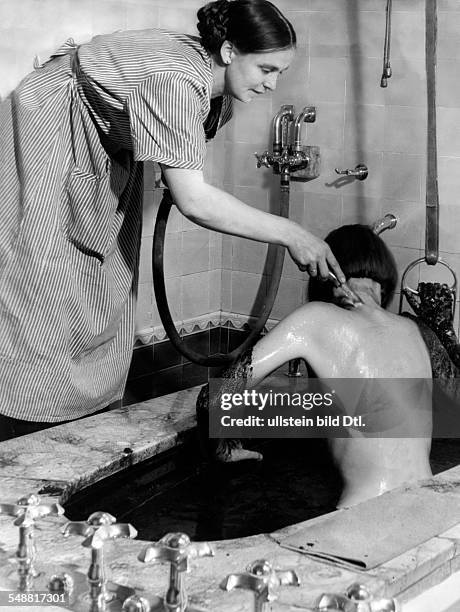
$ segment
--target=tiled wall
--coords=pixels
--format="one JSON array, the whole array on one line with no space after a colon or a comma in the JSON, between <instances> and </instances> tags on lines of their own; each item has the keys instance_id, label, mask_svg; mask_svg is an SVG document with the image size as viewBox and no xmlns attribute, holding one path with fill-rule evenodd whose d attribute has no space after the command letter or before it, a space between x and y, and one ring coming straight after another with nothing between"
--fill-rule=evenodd
<instances>
[{"instance_id":1,"label":"tiled wall","mask_svg":"<svg viewBox=\"0 0 460 612\"><path fill-rule=\"evenodd\" d=\"M278 89L271 97L240 108L232 125L227 128L225 143L226 162L225 187L249 203L265 209L270 206L265 182L270 180L269 170L256 170L252 162L252 151L265 149L270 142L269 121L282 104L294 104L299 112L304 105L317 106L317 122L304 126L304 142L322 147L322 174L316 181L292 184L291 215L321 237L343 222L371 222L388 211L399 217L397 229L381 234L395 254L400 271L424 253L426 153L425 0L394 0L391 48L392 77L384 90L380 86L385 25L385 0L278 0L277 4L294 24L298 34L298 55L289 71L281 77ZM439 0L438 5L437 93L438 155L440 206L440 255L460 274L460 126L460 2L456 0ZM248 314L260 279L265 247L225 237L224 241L222 287L223 309ZM279 295L272 315L278 318L303 301L306 288L305 277L287 260ZM363 182L342 180L333 168L354 168L361 161L369 167L369 177ZM444 267L438 266L422 269L423 280L445 280L451 285L453 279ZM417 278L408 276L409 286L416 286ZM272 187L272 206L278 188ZM415 276L422 270L416 267Z\"/></svg>"}]
</instances>

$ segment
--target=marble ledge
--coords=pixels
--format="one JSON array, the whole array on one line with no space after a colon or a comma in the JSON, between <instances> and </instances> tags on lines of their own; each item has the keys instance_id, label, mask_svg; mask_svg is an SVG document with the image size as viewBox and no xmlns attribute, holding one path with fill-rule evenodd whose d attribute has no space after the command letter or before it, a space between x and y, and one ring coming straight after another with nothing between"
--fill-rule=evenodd
<instances>
[{"instance_id":1,"label":"marble ledge","mask_svg":"<svg viewBox=\"0 0 460 612\"><path fill-rule=\"evenodd\" d=\"M195 425L194 406L200 386L153 400L84 419L0 444L0 502L13 502L26 493L38 493L47 501L59 501L64 504L72 493L130 465L142 461L178 444ZM218 588L221 581L229 572L242 572L251 560L266 558L277 567L295 570L299 575L301 587L280 589L280 598L273 609L281 611L308 610L323 592L343 593L350 584L357 581L366 585L375 596L397 597L402 603L441 581L460 567L460 525L455 526L373 570L353 570L307 556L280 546L277 540L304 528L307 523L300 523L274 533L212 543L215 550L215 558L196 560L187 580L191 603L216 612L248 612L253 609L252 594L238 590L227 593ZM105 555L111 580L134 589L148 597L163 593L167 578L167 568L162 566L147 566L137 561L137 556L146 543L138 540L121 540L107 544ZM38 561L44 563L43 569L52 568L62 570L69 567L82 576L87 572L89 561L88 553L78 537L63 538L61 531L65 517L55 517L41 521L37 533ZM10 517L1 516L0 521L0 587L6 588L2 582L2 572L15 550L18 535ZM428 485L441 495L446 491L460 496L460 466L435 476ZM307 524L321 521L320 516Z\"/></svg>"}]
</instances>

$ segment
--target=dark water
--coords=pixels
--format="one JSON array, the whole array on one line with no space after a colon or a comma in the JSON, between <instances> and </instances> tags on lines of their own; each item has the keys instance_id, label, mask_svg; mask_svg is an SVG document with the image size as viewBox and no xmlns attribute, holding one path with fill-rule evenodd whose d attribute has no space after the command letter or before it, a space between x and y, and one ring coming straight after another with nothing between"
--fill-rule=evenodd
<instances>
[{"instance_id":1,"label":"dark water","mask_svg":"<svg viewBox=\"0 0 460 612\"><path fill-rule=\"evenodd\" d=\"M162 457L128 469L123 473L109 478L77 495L65 505L67 517L72 520L83 520L92 512L99 510L110 512L121 522L130 522L139 532L138 539L157 540L169 531L184 531L194 540L214 540L234 538L269 532L334 510L341 491L341 479L330 457L326 441L321 439L262 440L251 446L264 453L264 461L213 467L202 464L198 461L196 446L192 441L179 451L166 453ZM434 440L431 459L433 472L437 473L460 463L460 440Z\"/></svg>"}]
</instances>

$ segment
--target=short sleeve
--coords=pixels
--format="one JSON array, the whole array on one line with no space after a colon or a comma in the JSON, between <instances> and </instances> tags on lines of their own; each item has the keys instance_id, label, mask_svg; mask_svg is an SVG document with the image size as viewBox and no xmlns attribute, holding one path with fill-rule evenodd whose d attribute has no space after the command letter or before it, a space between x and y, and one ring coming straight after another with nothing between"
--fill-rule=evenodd
<instances>
[{"instance_id":1,"label":"short sleeve","mask_svg":"<svg viewBox=\"0 0 460 612\"><path fill-rule=\"evenodd\" d=\"M203 168L206 149L206 141L203 123L209 109L209 102L205 88L188 75L177 71L166 71L154 74L140 84L129 97L127 102L134 153L134 158L138 161L153 161L174 167L199 170Z\"/></svg>"}]
</instances>

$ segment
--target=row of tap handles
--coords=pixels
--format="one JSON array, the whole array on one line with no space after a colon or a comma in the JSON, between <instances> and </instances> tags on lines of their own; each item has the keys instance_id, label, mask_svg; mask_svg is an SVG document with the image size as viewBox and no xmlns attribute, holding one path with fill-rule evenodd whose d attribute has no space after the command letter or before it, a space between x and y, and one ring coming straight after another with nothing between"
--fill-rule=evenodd
<instances>
[{"instance_id":1,"label":"row of tap handles","mask_svg":"<svg viewBox=\"0 0 460 612\"><path fill-rule=\"evenodd\" d=\"M37 558L34 537L35 522L43 518L64 515L64 508L58 503L43 503L37 495L29 495L18 500L15 504L0 503L0 514L14 517L14 525L19 527L19 542L15 557L17 567L15 578L10 577L8 587L21 594L47 591L51 596L56 595L60 606L79 612L207 612L202 608L189 605L184 575L190 571L190 563L193 559L215 556L212 548L207 542L192 542L185 533L169 533L157 542L153 542L144 547L137 557L140 562L150 564L161 562L170 564L169 581L164 597L150 596L150 600L127 587L113 583L107 579L103 553L105 542L122 538L136 538L137 532L131 524L117 523L115 517L105 512L95 512L85 521L68 521L62 528L63 537L78 536L83 538L82 545L91 551L90 565L85 581L80 580L80 575L70 570L46 575L46 563L39 572L35 563ZM245 572L229 574L219 585L226 592L238 587L253 592L253 612L267 612L272 609L271 603L278 598L280 588L286 586L300 586L299 578L294 570L276 570L267 560L256 560L248 565ZM297 608L319 612L346 610L350 612L391 612L396 610L396 603L389 599L373 599L366 587L355 583L343 594L323 593L312 608Z\"/></svg>"}]
</instances>

